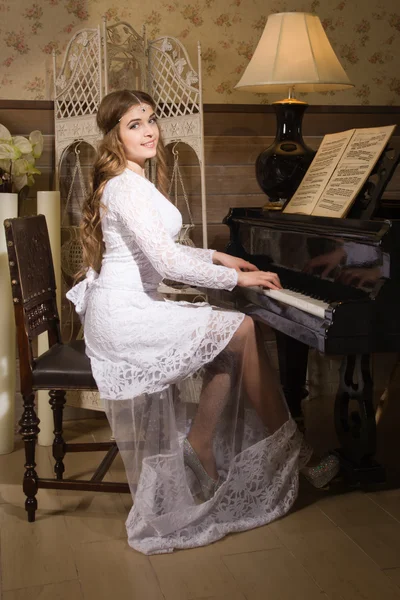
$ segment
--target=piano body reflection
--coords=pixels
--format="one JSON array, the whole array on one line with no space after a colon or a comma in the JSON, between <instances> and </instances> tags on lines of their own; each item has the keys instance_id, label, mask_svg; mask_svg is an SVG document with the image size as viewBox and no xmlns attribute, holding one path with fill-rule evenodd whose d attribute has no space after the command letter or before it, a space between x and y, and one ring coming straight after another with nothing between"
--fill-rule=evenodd
<instances>
[{"instance_id":1,"label":"piano body reflection","mask_svg":"<svg viewBox=\"0 0 400 600\"><path fill-rule=\"evenodd\" d=\"M208 290L211 301L219 303L228 301L240 310L269 325L276 331L281 377L288 402L293 414L299 408L305 381L308 347L314 348L325 354L343 355L340 373L340 383L335 402L335 426L341 445L340 452L343 466L349 479L360 482L379 481L384 480L384 469L373 460L376 446L376 429L373 402L373 384L370 371L370 354L377 352L394 352L400 349L400 221L390 220L335 219L264 211L259 208L234 208L224 220L230 229L230 242L226 252L253 262L259 269L278 272L284 290L280 291L244 288L236 288L231 292ZM359 410L353 411L354 400Z\"/></svg>"}]
</instances>

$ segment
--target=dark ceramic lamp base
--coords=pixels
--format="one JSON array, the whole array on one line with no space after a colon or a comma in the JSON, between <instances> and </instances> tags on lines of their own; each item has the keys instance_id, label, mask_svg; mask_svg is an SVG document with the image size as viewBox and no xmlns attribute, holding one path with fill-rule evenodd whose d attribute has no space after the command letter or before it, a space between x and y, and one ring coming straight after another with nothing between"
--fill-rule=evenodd
<instances>
[{"instance_id":1,"label":"dark ceramic lamp base","mask_svg":"<svg viewBox=\"0 0 400 600\"><path fill-rule=\"evenodd\" d=\"M315 155L315 151L308 147L304 142L302 135L302 119L308 104L294 99L286 99L273 104L277 119L277 131L274 143L260 154L256 162L256 178L261 188L269 198L263 209L268 210L281 210L292 196L298 187Z\"/></svg>"}]
</instances>

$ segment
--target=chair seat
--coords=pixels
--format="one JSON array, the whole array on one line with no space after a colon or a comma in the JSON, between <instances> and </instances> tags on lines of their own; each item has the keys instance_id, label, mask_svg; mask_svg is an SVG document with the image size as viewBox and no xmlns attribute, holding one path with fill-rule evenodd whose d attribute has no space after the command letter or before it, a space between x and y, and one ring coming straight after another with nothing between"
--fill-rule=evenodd
<instances>
[{"instance_id":1,"label":"chair seat","mask_svg":"<svg viewBox=\"0 0 400 600\"><path fill-rule=\"evenodd\" d=\"M36 361L32 372L33 376L33 389L85 389L96 390L97 386L92 374L89 358L85 355L85 345L84 340L76 340L67 344L55 344L47 351L38 357Z\"/></svg>"}]
</instances>

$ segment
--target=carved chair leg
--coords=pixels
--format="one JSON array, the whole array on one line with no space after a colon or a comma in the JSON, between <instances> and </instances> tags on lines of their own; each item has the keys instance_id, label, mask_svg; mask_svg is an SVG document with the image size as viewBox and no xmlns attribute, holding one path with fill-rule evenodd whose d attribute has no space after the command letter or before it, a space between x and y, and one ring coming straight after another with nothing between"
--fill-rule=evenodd
<instances>
[{"instance_id":1,"label":"carved chair leg","mask_svg":"<svg viewBox=\"0 0 400 600\"><path fill-rule=\"evenodd\" d=\"M63 411L66 400L66 392L62 390L51 390L49 393L50 398L49 402L53 411L54 427L53 456L55 460L54 471L58 480L62 480L65 469L63 461L66 452L65 449L65 442L63 438L63 430L62 426L63 416Z\"/></svg>"},{"instance_id":2,"label":"carved chair leg","mask_svg":"<svg viewBox=\"0 0 400 600\"><path fill-rule=\"evenodd\" d=\"M28 516L28 522L35 522L35 513L37 509L37 502L36 495L38 488L38 476L35 469L36 465L35 460L35 449L37 438L39 431L39 420L35 411L35 394L34 393L23 396L23 401L24 409L23 414L19 422L20 428L20 432L24 441L25 449L25 472L23 480L23 490L26 496L25 506Z\"/></svg>"}]
</instances>

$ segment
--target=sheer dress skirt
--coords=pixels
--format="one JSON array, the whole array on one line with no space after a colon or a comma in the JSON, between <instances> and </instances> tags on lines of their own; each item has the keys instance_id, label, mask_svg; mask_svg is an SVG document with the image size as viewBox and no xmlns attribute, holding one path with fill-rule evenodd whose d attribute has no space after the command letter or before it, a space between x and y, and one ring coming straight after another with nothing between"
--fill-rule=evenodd
<instances>
[{"instance_id":1,"label":"sheer dress skirt","mask_svg":"<svg viewBox=\"0 0 400 600\"><path fill-rule=\"evenodd\" d=\"M298 491L298 460L301 438L293 421L289 419L271 435L250 405L243 379L243 367L248 358L245 338L239 344L231 342L244 317L241 313L216 309L207 304L155 302L154 317L160 326L157 334L155 321L146 331L139 327L139 317L130 339L121 322L118 331L108 331L106 322L98 323L98 309L91 312L89 304L85 319L85 339L93 370L113 433L119 447L132 493L133 505L126 522L129 545L146 554L160 553L206 545L228 534L261 526L285 514L293 504ZM213 430L213 446L218 470L222 484L210 500L202 502L199 495L198 482L189 468L184 465L182 443L195 419L207 393L213 394L206 399ZM151 323L153 306L146 306L142 316L142 323ZM118 322L118 302L112 297L112 324ZM130 315L130 327L135 319Z\"/></svg>"},{"instance_id":2,"label":"sheer dress skirt","mask_svg":"<svg viewBox=\"0 0 400 600\"><path fill-rule=\"evenodd\" d=\"M213 251L187 247L173 242L182 227L182 215L147 179L127 169L106 183L102 197L106 210L102 213L101 226L105 247L100 274L89 268L85 278L66 293L84 323L85 342L92 369L126 468L134 502L127 523L129 542L135 549L148 554L199 546L215 541L228 533L261 525L284 514L295 500L298 482L297 467L300 439L272 379L272 370L266 363L263 376L258 367L258 379L264 383L257 386L249 376L257 359L254 331L252 336L241 336L243 317L239 312L214 309L211 305L164 302L156 291L163 277L205 288L233 290L238 278L235 269L213 264ZM199 433L199 422L213 445L218 469L223 483L208 502L200 502L192 475L183 462L182 443L191 428ZM264 423L268 422L268 409L275 424L270 435L250 406L249 397L254 401L254 389L265 399L267 410L262 410ZM283 419L276 419L278 405Z\"/></svg>"}]
</instances>

